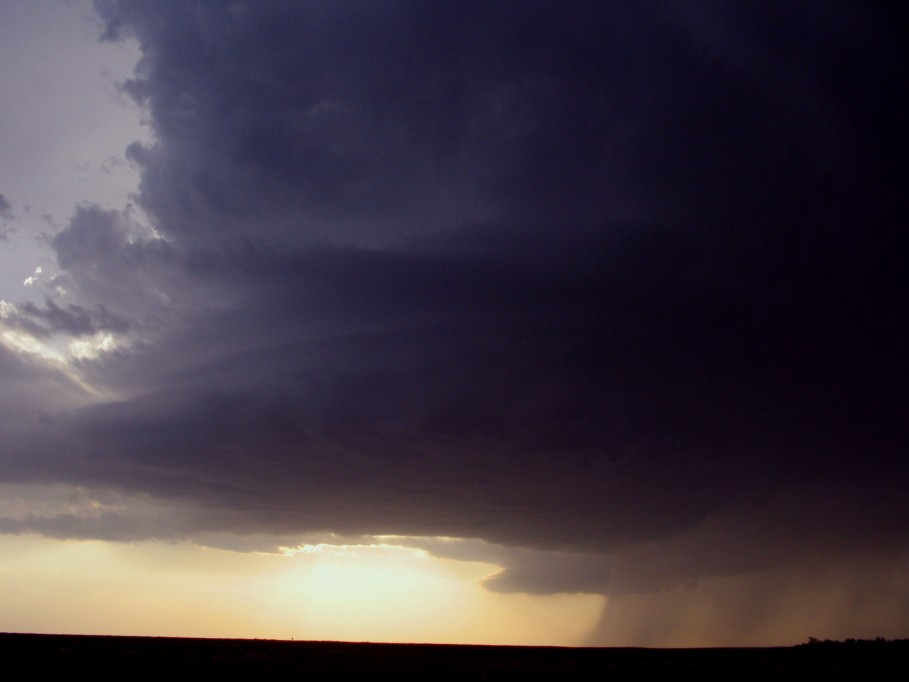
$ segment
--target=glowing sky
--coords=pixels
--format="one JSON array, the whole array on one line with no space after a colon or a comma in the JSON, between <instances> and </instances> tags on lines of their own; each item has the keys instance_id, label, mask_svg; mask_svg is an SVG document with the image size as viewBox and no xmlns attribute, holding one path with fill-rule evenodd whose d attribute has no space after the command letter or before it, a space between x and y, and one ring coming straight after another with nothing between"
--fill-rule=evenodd
<instances>
[{"instance_id":1,"label":"glowing sky","mask_svg":"<svg viewBox=\"0 0 909 682\"><path fill-rule=\"evenodd\" d=\"M0 2L0 423L0 631L585 645L685 646L791 644L813 637L909 637L909 526L905 378L905 185L899 148L906 116L902 25L887 10L867 3L739 2L538 3L117 0L42 2Z\"/></svg>"}]
</instances>

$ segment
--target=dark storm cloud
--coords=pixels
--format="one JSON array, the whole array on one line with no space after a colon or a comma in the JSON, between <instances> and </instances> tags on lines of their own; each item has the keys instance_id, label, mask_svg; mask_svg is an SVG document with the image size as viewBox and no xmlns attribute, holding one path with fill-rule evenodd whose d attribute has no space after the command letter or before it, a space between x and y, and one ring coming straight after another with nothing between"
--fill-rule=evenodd
<instances>
[{"instance_id":1,"label":"dark storm cloud","mask_svg":"<svg viewBox=\"0 0 909 682\"><path fill-rule=\"evenodd\" d=\"M32 317L58 329L103 328L95 311L107 311L136 344L79 366L86 380L122 397L58 417L73 451L58 475L65 480L144 493L207 510L230 531L277 533L317 531L482 538L508 570L489 583L499 590L643 592L687 584L701 577L765 569L816 553L904 551L907 529L903 336L897 323L906 298L897 235L906 204L894 147L905 113L894 29L872 9L785 4L591 3L324 3L102 2L109 37L135 36L144 52L136 79L123 86L150 111L155 140L129 149L143 176L139 198L161 238L139 238L124 215L84 207L54 240L63 282L80 302L33 307ZM19 477L47 477L42 461L15 459Z\"/></svg>"},{"instance_id":2,"label":"dark storm cloud","mask_svg":"<svg viewBox=\"0 0 909 682\"><path fill-rule=\"evenodd\" d=\"M459 3L439 9L410 4L271 3L266 10L249 4L172 4L163 10L135 2L106 6L112 33L133 33L148 49L138 77L126 89L150 107L161 145L131 148L134 160L144 167L142 201L162 218L162 228L179 240L205 243L254 230L257 239L386 242L390 237L435 231L471 220L529 215L600 221L606 204L618 215L631 209L622 205L622 139L641 106L633 84L634 70L657 70L669 57L638 46L640 39L658 47L666 33L645 8L587 5L570 8L541 4L517 12L514 6ZM625 27L629 23L644 33L631 39Z\"/></svg>"}]
</instances>

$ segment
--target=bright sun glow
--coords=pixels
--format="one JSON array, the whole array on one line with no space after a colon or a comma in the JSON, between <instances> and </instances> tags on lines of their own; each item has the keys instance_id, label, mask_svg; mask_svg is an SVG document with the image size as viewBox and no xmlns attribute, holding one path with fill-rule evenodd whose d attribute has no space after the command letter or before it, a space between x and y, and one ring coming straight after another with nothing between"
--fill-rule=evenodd
<instances>
[{"instance_id":1,"label":"bright sun glow","mask_svg":"<svg viewBox=\"0 0 909 682\"><path fill-rule=\"evenodd\" d=\"M117 345L113 335L109 333L98 332L93 336L69 342L69 354L73 357L79 359L89 359L97 357L102 353L109 352L115 349Z\"/></svg>"},{"instance_id":2,"label":"bright sun glow","mask_svg":"<svg viewBox=\"0 0 909 682\"><path fill-rule=\"evenodd\" d=\"M104 353L115 350L119 345L113 334L105 332L98 332L93 335L61 342L53 337L40 338L22 330L5 326L0 321L0 339L10 350L31 355L58 365L64 365L72 359L93 359ZM0 299L0 320L10 317L17 312L15 305Z\"/></svg>"},{"instance_id":3,"label":"bright sun glow","mask_svg":"<svg viewBox=\"0 0 909 682\"><path fill-rule=\"evenodd\" d=\"M319 545L317 550L279 554L239 553L184 544L147 543L121 544L96 541L59 541L29 536L0 536L0 631L55 632L331 640L578 645L594 625L604 603L603 598L590 595L536 597L490 593L480 582L498 568L490 564L437 559L419 550L389 545Z\"/></svg>"}]
</instances>

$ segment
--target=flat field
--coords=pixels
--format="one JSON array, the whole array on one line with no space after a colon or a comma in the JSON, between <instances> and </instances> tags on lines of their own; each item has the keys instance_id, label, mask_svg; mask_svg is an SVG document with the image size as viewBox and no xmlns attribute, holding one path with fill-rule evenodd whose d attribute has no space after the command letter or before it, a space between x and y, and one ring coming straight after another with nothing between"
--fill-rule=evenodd
<instances>
[{"instance_id":1,"label":"flat field","mask_svg":"<svg viewBox=\"0 0 909 682\"><path fill-rule=\"evenodd\" d=\"M433 679L502 679L541 675L567 675L571 679L638 679L642 676L693 673L711 678L732 675L755 678L781 674L813 675L840 672L860 674L867 679L886 672L889 677L909 667L909 640L894 641L822 642L794 647L683 649L524 647L286 641L20 634L0 633L0 655L8 668L21 666L30 673L155 674L198 672L231 674L362 673L373 679L411 679L429 675Z\"/></svg>"}]
</instances>

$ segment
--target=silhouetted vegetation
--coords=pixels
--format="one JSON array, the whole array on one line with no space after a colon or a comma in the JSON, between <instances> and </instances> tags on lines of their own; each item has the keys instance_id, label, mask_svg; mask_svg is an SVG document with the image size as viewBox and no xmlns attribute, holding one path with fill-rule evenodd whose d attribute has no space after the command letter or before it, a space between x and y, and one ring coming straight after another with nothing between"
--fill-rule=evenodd
<instances>
[{"instance_id":1,"label":"silhouetted vegetation","mask_svg":"<svg viewBox=\"0 0 909 682\"><path fill-rule=\"evenodd\" d=\"M877 637L873 639L857 639L851 638L844 640L832 640L828 639L820 640L814 637L809 637L808 642L798 645L801 647L824 647L828 648L841 647L852 647L856 646L861 647L891 647L895 646L904 647L909 646L909 639L888 639L881 637Z\"/></svg>"}]
</instances>

